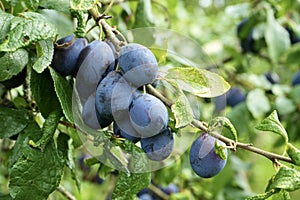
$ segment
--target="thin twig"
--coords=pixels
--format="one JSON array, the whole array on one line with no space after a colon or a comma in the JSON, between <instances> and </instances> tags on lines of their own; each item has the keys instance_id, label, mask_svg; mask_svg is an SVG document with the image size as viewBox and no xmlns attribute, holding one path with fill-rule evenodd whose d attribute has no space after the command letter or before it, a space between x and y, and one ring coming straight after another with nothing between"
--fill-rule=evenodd
<instances>
[{"instance_id":1,"label":"thin twig","mask_svg":"<svg viewBox=\"0 0 300 200\"><path fill-rule=\"evenodd\" d=\"M63 187L61 186L59 186L56 190L58 191L69 200L76 200L76 198Z\"/></svg>"}]
</instances>

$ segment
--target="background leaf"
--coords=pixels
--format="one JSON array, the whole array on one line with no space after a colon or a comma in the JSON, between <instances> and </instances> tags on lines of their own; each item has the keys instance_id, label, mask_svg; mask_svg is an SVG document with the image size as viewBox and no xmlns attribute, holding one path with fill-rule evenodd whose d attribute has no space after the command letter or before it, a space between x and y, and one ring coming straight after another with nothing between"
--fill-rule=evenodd
<instances>
[{"instance_id":1,"label":"background leaf","mask_svg":"<svg viewBox=\"0 0 300 200\"><path fill-rule=\"evenodd\" d=\"M33 66L32 66L35 71L39 73L43 72L50 64L52 62L52 58L54 53L54 48L53 41L54 43L54 38L49 38L49 39L38 41L36 47L37 55L38 57L36 61Z\"/></svg>"},{"instance_id":2,"label":"background leaf","mask_svg":"<svg viewBox=\"0 0 300 200\"><path fill-rule=\"evenodd\" d=\"M274 17L274 15L273 10L269 9L267 11L267 21L265 33L266 42L268 47L268 52L272 61L276 63L283 54L287 51L290 46L290 41L288 32L278 23Z\"/></svg>"},{"instance_id":3,"label":"background leaf","mask_svg":"<svg viewBox=\"0 0 300 200\"><path fill-rule=\"evenodd\" d=\"M266 131L270 131L278 134L283 137L286 143L288 142L288 137L287 133L285 129L282 125L278 118L278 116L276 110L275 110L266 118L258 125L255 128L259 130Z\"/></svg>"},{"instance_id":4,"label":"background leaf","mask_svg":"<svg viewBox=\"0 0 300 200\"><path fill-rule=\"evenodd\" d=\"M16 109L1 107L0 108L0 119L1 123L0 130L0 138L7 138L11 136L15 135L22 131L27 125L29 121L29 116L27 111L26 110Z\"/></svg>"},{"instance_id":5,"label":"background leaf","mask_svg":"<svg viewBox=\"0 0 300 200\"><path fill-rule=\"evenodd\" d=\"M55 69L50 68L50 72L53 80L54 82L54 88L62 108L64 114L69 122L74 123L72 107L72 95L73 91L71 86L68 81L54 70Z\"/></svg>"},{"instance_id":6,"label":"background leaf","mask_svg":"<svg viewBox=\"0 0 300 200\"><path fill-rule=\"evenodd\" d=\"M26 65L28 61L28 53L26 50L22 49L19 49L14 52L12 52L0 53L0 64L1 62L0 69L0 81L4 81L9 79L13 76L16 75L21 72Z\"/></svg>"},{"instance_id":7,"label":"background leaf","mask_svg":"<svg viewBox=\"0 0 300 200\"><path fill-rule=\"evenodd\" d=\"M246 100L246 104L248 109L251 113L254 118L258 118L262 116L271 109L270 103L263 90L259 89L254 89L248 93Z\"/></svg>"}]
</instances>

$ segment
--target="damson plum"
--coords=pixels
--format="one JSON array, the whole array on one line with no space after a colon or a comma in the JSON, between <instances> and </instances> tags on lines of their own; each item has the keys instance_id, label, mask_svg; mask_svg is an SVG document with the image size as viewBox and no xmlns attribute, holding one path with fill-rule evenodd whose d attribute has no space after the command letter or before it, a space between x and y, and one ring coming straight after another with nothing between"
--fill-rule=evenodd
<instances>
[{"instance_id":1,"label":"damson plum","mask_svg":"<svg viewBox=\"0 0 300 200\"><path fill-rule=\"evenodd\" d=\"M94 93L90 95L90 96L85 103L82 110L82 118L85 124L91 128L96 130L97 129L101 128L98 122L96 114L95 103L95 93Z\"/></svg>"},{"instance_id":2,"label":"damson plum","mask_svg":"<svg viewBox=\"0 0 300 200\"><path fill-rule=\"evenodd\" d=\"M234 107L240 103L245 101L246 97L246 94L240 89L236 87L232 87L226 94L226 98L227 104L228 105L232 107Z\"/></svg>"},{"instance_id":3,"label":"damson plum","mask_svg":"<svg viewBox=\"0 0 300 200\"><path fill-rule=\"evenodd\" d=\"M132 43L124 46L120 49L119 56L118 60L120 69L126 80L131 83L137 87L147 84L153 83L157 77L158 73L158 64L156 59L153 53L147 48L139 44Z\"/></svg>"},{"instance_id":4,"label":"damson plum","mask_svg":"<svg viewBox=\"0 0 300 200\"><path fill-rule=\"evenodd\" d=\"M266 73L265 74L265 78L272 84L278 84L280 81L280 79L277 73L275 72L268 72Z\"/></svg>"},{"instance_id":5,"label":"damson plum","mask_svg":"<svg viewBox=\"0 0 300 200\"><path fill-rule=\"evenodd\" d=\"M118 123L114 123L113 126L113 130L114 134L122 137L135 143L139 141L140 139L140 138L133 136L132 137L132 133L128 134L127 132L122 129L120 129L118 125L116 124Z\"/></svg>"},{"instance_id":6,"label":"damson plum","mask_svg":"<svg viewBox=\"0 0 300 200\"><path fill-rule=\"evenodd\" d=\"M168 121L168 113L167 109L161 100L160 100L154 96L149 94L142 94L133 99L132 103L130 106L129 110L130 120L133 126L138 133L143 137L150 137L155 135L159 133L164 129L167 127Z\"/></svg>"},{"instance_id":7,"label":"damson plum","mask_svg":"<svg viewBox=\"0 0 300 200\"><path fill-rule=\"evenodd\" d=\"M95 102L97 118L101 126L101 121L103 120L112 122L114 119L114 113L116 119L119 112L122 112L124 110L128 112L129 106L131 102L132 88L121 75L118 71L112 71L101 81L97 87L96 94ZM104 128L103 126L100 127Z\"/></svg>"},{"instance_id":8,"label":"damson plum","mask_svg":"<svg viewBox=\"0 0 300 200\"><path fill-rule=\"evenodd\" d=\"M227 159L227 149L222 150L225 152L226 158L225 160L221 158L218 154L216 154L214 146L216 141L221 145L224 146L226 145L222 142L207 134L208 133L204 133L196 139L193 143L191 147L189 157L191 166L195 173L201 177L205 178L209 178L214 176L220 172L224 167L226 163Z\"/></svg>"},{"instance_id":9,"label":"damson plum","mask_svg":"<svg viewBox=\"0 0 300 200\"><path fill-rule=\"evenodd\" d=\"M26 78L26 75L27 69L25 66L24 69L19 73L14 76L13 75L10 79L0 82L0 84L4 85L6 89L10 89L15 88L23 84Z\"/></svg>"},{"instance_id":10,"label":"damson plum","mask_svg":"<svg viewBox=\"0 0 300 200\"><path fill-rule=\"evenodd\" d=\"M81 51L88 43L86 39L84 38L75 38L74 34L60 39L56 42L56 47L55 45L53 59L51 65L57 72L64 76L73 75L75 76L78 70L77 64L79 56Z\"/></svg>"},{"instance_id":11,"label":"damson plum","mask_svg":"<svg viewBox=\"0 0 300 200\"><path fill-rule=\"evenodd\" d=\"M98 84L108 73L114 69L114 65L115 59L112 51L110 47L106 43L102 41L94 40L81 51L78 61L79 70L76 79L76 88L78 92L80 99L84 102L96 89Z\"/></svg>"},{"instance_id":12,"label":"damson plum","mask_svg":"<svg viewBox=\"0 0 300 200\"><path fill-rule=\"evenodd\" d=\"M295 86L300 84L300 71L299 71L295 74L294 75L292 79L292 86Z\"/></svg>"},{"instance_id":13,"label":"damson plum","mask_svg":"<svg viewBox=\"0 0 300 200\"><path fill-rule=\"evenodd\" d=\"M156 161L160 161L166 159L171 153L173 149L174 145L174 140L173 135L170 129L166 128L160 133L154 136L146 138L142 138L141 141L141 146L144 151L149 159Z\"/></svg>"}]
</instances>

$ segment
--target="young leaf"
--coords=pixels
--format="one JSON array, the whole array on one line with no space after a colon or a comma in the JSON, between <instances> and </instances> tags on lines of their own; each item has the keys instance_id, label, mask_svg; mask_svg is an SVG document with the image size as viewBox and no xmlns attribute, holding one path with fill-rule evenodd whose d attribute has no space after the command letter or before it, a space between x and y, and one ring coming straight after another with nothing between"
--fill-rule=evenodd
<instances>
[{"instance_id":1,"label":"young leaf","mask_svg":"<svg viewBox=\"0 0 300 200\"><path fill-rule=\"evenodd\" d=\"M27 111L25 110L18 109L18 110L10 108L0 107L0 119L1 123L0 130L0 138L7 138L11 136L15 135L22 131L27 125L29 121L29 116Z\"/></svg>"},{"instance_id":2,"label":"young leaf","mask_svg":"<svg viewBox=\"0 0 300 200\"><path fill-rule=\"evenodd\" d=\"M171 109L175 117L176 121L175 128L180 128L185 126L194 120L193 111L188 100L186 96L182 93L183 94L180 94L176 101L171 107Z\"/></svg>"},{"instance_id":3,"label":"young leaf","mask_svg":"<svg viewBox=\"0 0 300 200\"><path fill-rule=\"evenodd\" d=\"M120 172L119 175L118 181L113 192L112 198L115 199L122 200L133 199L140 190L148 186L150 182L151 178L151 173L149 172L143 172L146 171L146 169L149 171L149 164L147 160L147 158L142 149L138 147L134 144L131 142L125 142L125 151L133 153L130 159L130 166L129 166L131 171L136 172L134 173L130 173L130 174L123 171Z\"/></svg>"},{"instance_id":4,"label":"young leaf","mask_svg":"<svg viewBox=\"0 0 300 200\"><path fill-rule=\"evenodd\" d=\"M300 166L300 150L295 147L295 146L290 143L288 143L286 147L286 149L287 153L292 160L295 165Z\"/></svg>"},{"instance_id":5,"label":"young leaf","mask_svg":"<svg viewBox=\"0 0 300 200\"><path fill-rule=\"evenodd\" d=\"M300 172L295 169L289 168L284 166L282 167L281 167L275 176L272 182L268 187L270 189L284 189L287 191L294 191L300 189Z\"/></svg>"},{"instance_id":6,"label":"young leaf","mask_svg":"<svg viewBox=\"0 0 300 200\"><path fill-rule=\"evenodd\" d=\"M268 117L263 120L260 124L256 126L256 129L264 131L270 131L280 135L280 137L281 135L287 144L288 142L288 137L287 133L285 129L280 122L278 118L278 116L276 110L274 110Z\"/></svg>"},{"instance_id":7,"label":"young leaf","mask_svg":"<svg viewBox=\"0 0 300 200\"><path fill-rule=\"evenodd\" d=\"M290 46L290 41L288 32L277 22L274 16L273 10L269 8L268 10L267 8L267 21L266 25L265 34L266 41L268 48L268 52L272 61L276 63L281 56L287 51Z\"/></svg>"},{"instance_id":8,"label":"young leaf","mask_svg":"<svg viewBox=\"0 0 300 200\"><path fill-rule=\"evenodd\" d=\"M72 107L72 93L73 91L71 86L68 81L54 70L55 69L50 68L50 72L53 80L54 82L55 91L59 100L64 113L66 117L69 122L74 123Z\"/></svg>"},{"instance_id":9,"label":"young leaf","mask_svg":"<svg viewBox=\"0 0 300 200\"><path fill-rule=\"evenodd\" d=\"M254 118L258 118L270 110L271 107L269 101L264 92L262 89L254 89L248 93L246 101L246 106L247 104L248 109L251 113Z\"/></svg>"},{"instance_id":10,"label":"young leaf","mask_svg":"<svg viewBox=\"0 0 300 200\"><path fill-rule=\"evenodd\" d=\"M236 143L238 139L237 134L237 132L234 126L228 118L224 117L217 117L213 119L212 119L209 124L209 129L213 131L215 130L213 129L218 129L224 127L228 129L230 131L234 138L234 140Z\"/></svg>"},{"instance_id":11,"label":"young leaf","mask_svg":"<svg viewBox=\"0 0 300 200\"><path fill-rule=\"evenodd\" d=\"M227 91L229 90L230 86L222 77L212 72L206 71L208 70L199 69L192 67L175 67L170 69L169 68L166 78L169 79L176 81L181 89L192 93L197 96L209 98L221 95Z\"/></svg>"},{"instance_id":12,"label":"young leaf","mask_svg":"<svg viewBox=\"0 0 300 200\"><path fill-rule=\"evenodd\" d=\"M51 63L54 51L54 47L53 42L54 42L54 38L49 38L49 39L38 41L36 47L37 54L38 58L32 67L33 67L34 70L39 73L43 72L49 65Z\"/></svg>"},{"instance_id":13,"label":"young leaf","mask_svg":"<svg viewBox=\"0 0 300 200\"><path fill-rule=\"evenodd\" d=\"M32 70L31 74L30 85L31 91L35 101L36 101L38 107L44 118L47 118L50 113L54 110L61 109L60 103L57 97L56 93L54 89L54 83L51 77L49 70L44 70L43 73L38 74L36 71Z\"/></svg>"},{"instance_id":14,"label":"young leaf","mask_svg":"<svg viewBox=\"0 0 300 200\"><path fill-rule=\"evenodd\" d=\"M23 17L15 17L11 18L10 29L6 31L5 39L3 41L0 45L0 51L14 51L22 47L28 46L30 44L37 41L52 38L56 35L56 28L50 23L41 15L37 13L25 12L27 13L23 13Z\"/></svg>"},{"instance_id":15,"label":"young leaf","mask_svg":"<svg viewBox=\"0 0 300 200\"><path fill-rule=\"evenodd\" d=\"M28 145L29 139L35 140L41 135L41 131L38 126L34 126L19 137L16 144L15 144L11 160L10 177L10 181L9 185L10 195L14 198L12 199L21 200L25 199L40 200L47 199L49 195L57 188L60 182L64 169L65 162L64 155L65 150L66 151L64 143L67 142L60 139L56 149L56 147L53 141L47 145L43 152L36 148L32 148Z\"/></svg>"},{"instance_id":16,"label":"young leaf","mask_svg":"<svg viewBox=\"0 0 300 200\"><path fill-rule=\"evenodd\" d=\"M97 2L96 0L71 0L70 3L70 5L71 9L78 10L87 10L92 8Z\"/></svg>"},{"instance_id":17,"label":"young leaf","mask_svg":"<svg viewBox=\"0 0 300 200\"><path fill-rule=\"evenodd\" d=\"M226 160L227 157L225 152L224 151L224 147L222 145L221 146L217 140L216 139L214 146L215 151L217 155L219 155L221 159Z\"/></svg>"},{"instance_id":18,"label":"young leaf","mask_svg":"<svg viewBox=\"0 0 300 200\"><path fill-rule=\"evenodd\" d=\"M48 143L52 140L56 129L62 114L60 108L59 110L55 110L50 113L44 123L43 126L42 130L43 134L41 138L36 142L35 142L32 140L29 141L30 145L36 148L37 147L41 149L43 151Z\"/></svg>"},{"instance_id":19,"label":"young leaf","mask_svg":"<svg viewBox=\"0 0 300 200\"><path fill-rule=\"evenodd\" d=\"M7 52L2 55L0 53L0 64L1 62L0 69L0 81L4 81L10 79L12 76L16 75L21 72L26 65L28 61L28 52L25 50L23 49L19 49L14 52Z\"/></svg>"},{"instance_id":20,"label":"young leaf","mask_svg":"<svg viewBox=\"0 0 300 200\"><path fill-rule=\"evenodd\" d=\"M274 190L271 190L261 194L258 194L254 196L246 198L246 200L264 200L273 195L274 194L278 193L280 190L276 189L272 189Z\"/></svg>"}]
</instances>

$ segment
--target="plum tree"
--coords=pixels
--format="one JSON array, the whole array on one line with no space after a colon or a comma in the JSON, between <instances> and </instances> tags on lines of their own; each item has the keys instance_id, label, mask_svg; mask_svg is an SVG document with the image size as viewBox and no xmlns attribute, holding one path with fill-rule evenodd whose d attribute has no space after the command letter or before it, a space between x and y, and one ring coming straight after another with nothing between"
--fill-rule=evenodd
<instances>
[{"instance_id":1,"label":"plum tree","mask_svg":"<svg viewBox=\"0 0 300 200\"><path fill-rule=\"evenodd\" d=\"M108 73L114 69L115 58L111 49L104 41L95 40L88 44L81 52L79 56L78 63L79 70L76 79L76 88L78 92L80 99L84 102L96 89L98 84Z\"/></svg>"},{"instance_id":2,"label":"plum tree","mask_svg":"<svg viewBox=\"0 0 300 200\"><path fill-rule=\"evenodd\" d=\"M292 86L295 86L300 84L300 71L299 71L295 73L292 79Z\"/></svg>"},{"instance_id":3,"label":"plum tree","mask_svg":"<svg viewBox=\"0 0 300 200\"><path fill-rule=\"evenodd\" d=\"M70 35L65 37L58 40L57 40L51 65L51 67L64 76L72 75L75 76L78 70L78 64L77 66L78 59L82 49L88 44L87 40L84 38L75 38L75 35Z\"/></svg>"},{"instance_id":4,"label":"plum tree","mask_svg":"<svg viewBox=\"0 0 300 200\"><path fill-rule=\"evenodd\" d=\"M148 94L142 94L133 99L133 101L130 106L129 111L130 119L133 126L139 134L143 137L150 137L155 135L159 133L164 129L167 127L168 121L168 112L164 104L159 99L152 95Z\"/></svg>"},{"instance_id":5,"label":"plum tree","mask_svg":"<svg viewBox=\"0 0 300 200\"><path fill-rule=\"evenodd\" d=\"M221 158L218 154L216 154L214 146L217 141L220 145L225 146L225 144L211 136L207 133L204 133L196 139L193 143L191 147L189 157L191 166L195 173L201 177L205 178L209 178L214 176L220 172L224 167L226 163L227 159L227 149L222 150L224 151L226 155L226 159L225 160Z\"/></svg>"},{"instance_id":6,"label":"plum tree","mask_svg":"<svg viewBox=\"0 0 300 200\"><path fill-rule=\"evenodd\" d=\"M158 64L156 59L153 53L147 48L139 44L131 43L124 46L120 49L119 56L118 60L120 69L126 80L134 85L138 87L147 84L153 83L157 77L158 73Z\"/></svg>"},{"instance_id":7,"label":"plum tree","mask_svg":"<svg viewBox=\"0 0 300 200\"><path fill-rule=\"evenodd\" d=\"M144 151L149 159L156 161L160 161L166 159L171 153L173 149L174 145L174 140L173 135L170 129L166 127L163 131L158 134L151 137L143 138L141 138L141 146Z\"/></svg>"}]
</instances>

